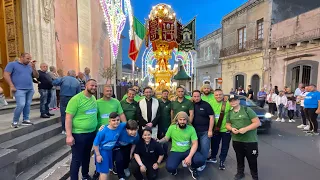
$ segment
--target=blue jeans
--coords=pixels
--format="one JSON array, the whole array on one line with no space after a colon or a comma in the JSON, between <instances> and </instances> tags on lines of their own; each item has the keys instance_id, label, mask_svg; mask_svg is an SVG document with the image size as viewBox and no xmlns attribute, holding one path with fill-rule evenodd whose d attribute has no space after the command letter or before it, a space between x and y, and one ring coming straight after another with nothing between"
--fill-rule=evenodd
<instances>
[{"instance_id":1,"label":"blue jeans","mask_svg":"<svg viewBox=\"0 0 320 180\"><path fill-rule=\"evenodd\" d=\"M182 152L170 152L170 153L167 160L166 164L166 168L169 173L175 173L180 163L189 155L190 151L189 149L188 151ZM196 152L192 158L192 163L191 167L193 168L197 168L205 164L206 158L205 158L200 154L202 153Z\"/></svg>"},{"instance_id":2,"label":"blue jeans","mask_svg":"<svg viewBox=\"0 0 320 180\"><path fill-rule=\"evenodd\" d=\"M279 119L284 118L285 118L286 109L283 104L280 104L278 107L278 118L281 118Z\"/></svg>"},{"instance_id":3,"label":"blue jeans","mask_svg":"<svg viewBox=\"0 0 320 180\"><path fill-rule=\"evenodd\" d=\"M95 138L96 132L91 132L93 133L73 134L72 134L76 143L72 147L71 145L72 158L70 168L70 176L71 180L78 180L80 166L82 167L81 169L82 173L82 177L89 177L89 166L90 162L92 145Z\"/></svg>"},{"instance_id":4,"label":"blue jeans","mask_svg":"<svg viewBox=\"0 0 320 180\"><path fill-rule=\"evenodd\" d=\"M231 138L231 133L229 132L219 132L219 133L214 135L211 139L211 158L216 158L217 155L219 150L220 144L221 140L222 141L221 150L219 157L220 161L224 162L227 156L230 144Z\"/></svg>"},{"instance_id":5,"label":"blue jeans","mask_svg":"<svg viewBox=\"0 0 320 180\"><path fill-rule=\"evenodd\" d=\"M14 111L13 123L14 122L19 122L19 119L22 112L23 112L23 120L29 120L30 110L30 108L34 91L33 89L28 90L24 90L18 89L14 94L14 96L16 100L16 107Z\"/></svg>"},{"instance_id":6,"label":"blue jeans","mask_svg":"<svg viewBox=\"0 0 320 180\"><path fill-rule=\"evenodd\" d=\"M50 113L49 112L49 106L51 99L51 89L47 90L49 89L39 89L40 97L40 111L41 115L46 114Z\"/></svg>"},{"instance_id":7,"label":"blue jeans","mask_svg":"<svg viewBox=\"0 0 320 180\"><path fill-rule=\"evenodd\" d=\"M204 158L208 157L208 156L210 149L210 142L211 138L208 137L208 132L207 131L203 132L199 132L197 133L198 139L198 153L199 151Z\"/></svg>"},{"instance_id":8,"label":"blue jeans","mask_svg":"<svg viewBox=\"0 0 320 180\"><path fill-rule=\"evenodd\" d=\"M56 89L52 89L51 92L51 98L49 106L49 108L56 108L57 106L57 100Z\"/></svg>"},{"instance_id":9,"label":"blue jeans","mask_svg":"<svg viewBox=\"0 0 320 180\"><path fill-rule=\"evenodd\" d=\"M60 107L61 119L62 127L62 131L65 131L65 125L66 109L68 103L72 97L70 96L60 96Z\"/></svg>"},{"instance_id":10,"label":"blue jeans","mask_svg":"<svg viewBox=\"0 0 320 180\"><path fill-rule=\"evenodd\" d=\"M295 113L296 117L300 117L301 113L301 110L300 112L301 108L300 109L301 105L300 104L296 104L296 109Z\"/></svg>"}]
</instances>

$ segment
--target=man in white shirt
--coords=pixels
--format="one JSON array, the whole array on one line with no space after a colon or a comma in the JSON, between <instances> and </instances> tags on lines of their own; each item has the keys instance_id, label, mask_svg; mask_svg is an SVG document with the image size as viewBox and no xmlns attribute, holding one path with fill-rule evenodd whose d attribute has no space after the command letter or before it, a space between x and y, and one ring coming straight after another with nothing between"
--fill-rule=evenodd
<instances>
[{"instance_id":1,"label":"man in white shirt","mask_svg":"<svg viewBox=\"0 0 320 180\"><path fill-rule=\"evenodd\" d=\"M284 94L284 92L282 89L279 94L276 98L276 103L278 110L278 118L275 120L278 121L285 122L284 118L285 116L285 108L287 105L287 98Z\"/></svg>"},{"instance_id":2,"label":"man in white shirt","mask_svg":"<svg viewBox=\"0 0 320 180\"><path fill-rule=\"evenodd\" d=\"M303 92L302 87L303 89L304 85L303 83L299 83L298 87L295 91L294 93L294 97L296 98ZM300 106L301 106L300 101L297 101L296 104L296 108L295 115L298 117L300 117L301 113Z\"/></svg>"},{"instance_id":3,"label":"man in white shirt","mask_svg":"<svg viewBox=\"0 0 320 180\"><path fill-rule=\"evenodd\" d=\"M307 130L309 130L310 126L308 124L307 126L306 117L304 111L304 96L305 98L308 93L307 91L307 87L302 87L302 93L301 91L300 95L297 96L297 103L299 100L300 104L300 108L302 123L301 125L297 126L297 128Z\"/></svg>"}]
</instances>

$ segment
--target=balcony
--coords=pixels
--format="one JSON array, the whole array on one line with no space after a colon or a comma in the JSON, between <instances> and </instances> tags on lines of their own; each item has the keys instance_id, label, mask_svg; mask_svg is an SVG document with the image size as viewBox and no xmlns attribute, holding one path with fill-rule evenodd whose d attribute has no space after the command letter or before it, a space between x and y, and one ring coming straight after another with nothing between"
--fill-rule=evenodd
<instances>
[{"instance_id":1,"label":"balcony","mask_svg":"<svg viewBox=\"0 0 320 180\"><path fill-rule=\"evenodd\" d=\"M263 39L253 39L245 42L243 47L241 48L239 48L239 44L234 45L223 49L220 51L220 56L221 58L234 55L241 53L252 51L258 50L262 50L262 45Z\"/></svg>"},{"instance_id":2,"label":"balcony","mask_svg":"<svg viewBox=\"0 0 320 180\"><path fill-rule=\"evenodd\" d=\"M195 67L198 68L204 67L206 66L215 65L219 64L219 58L212 55L208 56L199 58L197 58L197 60L195 64Z\"/></svg>"},{"instance_id":3,"label":"balcony","mask_svg":"<svg viewBox=\"0 0 320 180\"><path fill-rule=\"evenodd\" d=\"M272 48L276 48L289 45L294 44L301 42L305 42L310 41L317 39L320 39L320 28L316 29L315 29L308 31L297 34L296 34L289 36L274 40L271 42L271 46Z\"/></svg>"}]
</instances>

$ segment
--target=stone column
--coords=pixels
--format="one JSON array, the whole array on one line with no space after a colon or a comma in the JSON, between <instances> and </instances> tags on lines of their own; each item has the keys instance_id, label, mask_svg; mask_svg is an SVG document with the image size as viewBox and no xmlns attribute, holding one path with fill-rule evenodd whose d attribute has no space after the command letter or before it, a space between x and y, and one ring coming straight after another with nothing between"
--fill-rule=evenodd
<instances>
[{"instance_id":1,"label":"stone column","mask_svg":"<svg viewBox=\"0 0 320 180\"><path fill-rule=\"evenodd\" d=\"M78 19L78 33L79 53L79 68L82 73L86 67L90 68L91 72L95 71L92 68L92 44L91 13L91 5L90 1L84 0L80 0L82 1L77 1ZM92 78L97 78L95 73L92 73L91 74Z\"/></svg>"},{"instance_id":2,"label":"stone column","mask_svg":"<svg viewBox=\"0 0 320 180\"><path fill-rule=\"evenodd\" d=\"M33 59L37 61L37 68L39 68L41 63L46 63L50 66L56 66L56 51L55 40L54 17L54 9L53 5L55 0L21 0L22 12L22 18L23 22L22 24L23 28L24 48L25 52L31 53ZM39 97L39 94L37 92L37 86L38 85L34 84L36 92L34 97Z\"/></svg>"},{"instance_id":3,"label":"stone column","mask_svg":"<svg viewBox=\"0 0 320 180\"><path fill-rule=\"evenodd\" d=\"M55 40L54 17L54 9L53 4L54 6L53 0L21 0L22 6L23 32L24 42L24 46L25 52L29 52L32 55L33 59L37 60L37 66L39 67L40 63L44 62L51 66L51 65L56 66L56 55Z\"/></svg>"}]
</instances>

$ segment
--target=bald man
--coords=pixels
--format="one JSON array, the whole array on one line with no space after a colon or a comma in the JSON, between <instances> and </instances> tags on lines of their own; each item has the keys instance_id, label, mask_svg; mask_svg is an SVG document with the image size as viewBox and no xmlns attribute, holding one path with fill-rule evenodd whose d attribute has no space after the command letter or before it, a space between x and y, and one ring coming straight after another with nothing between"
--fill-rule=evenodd
<instances>
[{"instance_id":1,"label":"bald man","mask_svg":"<svg viewBox=\"0 0 320 180\"><path fill-rule=\"evenodd\" d=\"M80 83L76 78L76 72L73 70L69 70L67 74L68 75L61 78L58 78L53 81L53 85L58 86L60 86L60 108L61 118L62 130L62 134L66 135L65 130L65 126L66 108L68 103L72 97L80 92L81 92Z\"/></svg>"},{"instance_id":2,"label":"bald man","mask_svg":"<svg viewBox=\"0 0 320 180\"><path fill-rule=\"evenodd\" d=\"M49 106L51 99L52 93L51 91L53 87L52 83L52 79L49 73L48 72L48 65L45 63L41 63L40 66L40 70L38 70L39 76L38 80L39 82L38 87L40 95L40 113L41 113L40 117L43 118L49 118L54 115L49 112Z\"/></svg>"}]
</instances>

